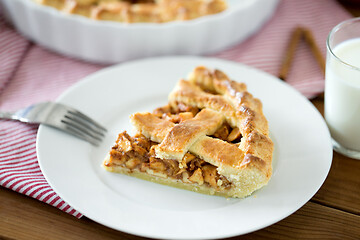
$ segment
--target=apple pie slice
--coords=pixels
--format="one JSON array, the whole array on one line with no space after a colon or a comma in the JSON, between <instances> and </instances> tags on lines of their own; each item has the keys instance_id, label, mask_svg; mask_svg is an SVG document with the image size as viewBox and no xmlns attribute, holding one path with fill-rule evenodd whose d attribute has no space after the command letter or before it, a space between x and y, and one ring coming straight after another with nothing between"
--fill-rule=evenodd
<instances>
[{"instance_id":1,"label":"apple pie slice","mask_svg":"<svg viewBox=\"0 0 360 240\"><path fill-rule=\"evenodd\" d=\"M207 194L241 198L249 195L256 190L267 184L272 174L272 162L273 144L269 136L267 121L262 112L262 105L259 99L254 98L246 89L246 85L229 79L227 75L218 70L210 70L200 65L189 75L188 80L180 80L169 96L169 101L168 105L156 109L151 113L135 113L130 118L137 131L136 136L131 136L125 132L119 134L115 144L110 151L103 163L104 168L109 171L121 173L163 184Z\"/></svg>"}]
</instances>

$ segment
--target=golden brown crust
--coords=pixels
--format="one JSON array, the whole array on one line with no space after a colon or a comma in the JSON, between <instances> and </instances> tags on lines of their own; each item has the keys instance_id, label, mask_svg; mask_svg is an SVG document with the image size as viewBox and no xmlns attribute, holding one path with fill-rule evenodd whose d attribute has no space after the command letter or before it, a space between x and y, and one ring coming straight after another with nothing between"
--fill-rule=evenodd
<instances>
[{"instance_id":1,"label":"golden brown crust","mask_svg":"<svg viewBox=\"0 0 360 240\"><path fill-rule=\"evenodd\" d=\"M41 4L53 7L61 11L72 14L78 14L97 20L106 20L130 23L145 22L154 22L156 23L180 20L188 20L211 14L215 14L224 11L227 7L224 0L152 0L154 1L146 0L131 1L129 0L34 0Z\"/></svg>"},{"instance_id":2,"label":"golden brown crust","mask_svg":"<svg viewBox=\"0 0 360 240\"><path fill-rule=\"evenodd\" d=\"M161 142L166 136L167 133L171 131L171 130L175 125L174 123L169 121L165 121L154 116L153 114L149 113L136 113L132 115L131 114L130 119L131 121L134 126L139 129L141 125L141 130L140 132L145 136L153 141L157 142Z\"/></svg>"},{"instance_id":3,"label":"golden brown crust","mask_svg":"<svg viewBox=\"0 0 360 240\"><path fill-rule=\"evenodd\" d=\"M212 135L222 124L224 119L222 115L212 110L208 109L204 109L197 114L194 118L184 121L174 126L168 133L161 143L155 149L156 155L160 158L171 159L175 159L181 161L185 154L194 143L201 137L207 135Z\"/></svg>"}]
</instances>

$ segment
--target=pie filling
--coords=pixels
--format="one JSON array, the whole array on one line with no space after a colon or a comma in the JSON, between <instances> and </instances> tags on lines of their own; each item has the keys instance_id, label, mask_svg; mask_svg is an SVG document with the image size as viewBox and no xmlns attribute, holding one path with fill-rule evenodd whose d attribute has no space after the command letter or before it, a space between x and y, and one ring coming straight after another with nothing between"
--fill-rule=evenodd
<instances>
[{"instance_id":1,"label":"pie filling","mask_svg":"<svg viewBox=\"0 0 360 240\"><path fill-rule=\"evenodd\" d=\"M166 178L170 178L185 183L203 185L210 187L216 190L227 190L231 188L232 184L225 176L220 175L217 171L217 167L188 152L184 156L181 161L168 159L161 159L156 157L154 147L159 144L138 133L133 138L124 131L118 135L118 139L110 151L110 157L111 161L107 161L103 164L107 167L120 167L128 169L129 172L138 171ZM179 123L185 120L195 117L200 110L198 108L187 106L182 103L178 103L176 109L168 105L154 110L153 114L159 118L169 120L175 123ZM218 138L233 144L239 144L241 137L240 132L238 128L231 128L229 124L225 122L211 137Z\"/></svg>"}]
</instances>

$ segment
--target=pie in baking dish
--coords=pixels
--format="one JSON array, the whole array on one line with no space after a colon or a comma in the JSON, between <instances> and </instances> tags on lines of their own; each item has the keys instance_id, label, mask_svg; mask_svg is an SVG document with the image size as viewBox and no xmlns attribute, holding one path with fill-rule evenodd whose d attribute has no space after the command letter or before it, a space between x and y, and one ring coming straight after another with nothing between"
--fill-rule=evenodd
<instances>
[{"instance_id":1,"label":"pie in baking dish","mask_svg":"<svg viewBox=\"0 0 360 240\"><path fill-rule=\"evenodd\" d=\"M41 4L54 7L59 10L68 13L81 15L98 20L106 20L130 23L143 22L166 22L180 20L188 20L211 14L215 14L223 11L227 8L225 0L34 0Z\"/></svg>"},{"instance_id":2,"label":"pie in baking dish","mask_svg":"<svg viewBox=\"0 0 360 240\"><path fill-rule=\"evenodd\" d=\"M262 112L262 103L248 92L245 84L230 80L226 74L218 70L212 70L200 66L195 68L186 80L180 80L169 96L169 101L168 105L155 109L152 113L146 112L132 114L130 118L137 132L134 137L125 132L119 134L115 144L110 151L103 163L104 168L109 171L121 173L163 184L207 194L242 198L267 184L272 174L272 162L273 144L269 136L268 123Z\"/></svg>"}]
</instances>

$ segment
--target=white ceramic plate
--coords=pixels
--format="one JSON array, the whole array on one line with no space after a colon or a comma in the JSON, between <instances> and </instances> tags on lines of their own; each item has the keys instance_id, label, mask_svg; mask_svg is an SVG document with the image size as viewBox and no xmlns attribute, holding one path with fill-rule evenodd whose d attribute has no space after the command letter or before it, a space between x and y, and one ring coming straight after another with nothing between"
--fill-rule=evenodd
<instances>
[{"instance_id":1,"label":"white ceramic plate","mask_svg":"<svg viewBox=\"0 0 360 240\"><path fill-rule=\"evenodd\" d=\"M310 102L295 90L278 79L261 71L239 64L217 59L190 57L169 57L142 60L111 67L94 74L76 84L62 95L58 101L75 107L97 120L107 127L110 132L101 147L96 147L61 132L45 126L40 126L37 142L37 150L40 166L48 182L61 197L76 209L91 219L112 228L137 235L156 238L187 239L207 239L228 237L251 232L268 226L290 215L307 202L318 190L327 176L332 161L332 150L329 133L323 118ZM246 83L250 92L262 100L265 115L269 122L271 137L275 144L272 178L269 184L246 199L227 199L220 197L204 195L157 184L118 174L107 172L101 168L101 162L114 142L119 132L132 129L128 119L129 114L139 111L149 111L167 103L167 95L173 88L180 77L184 77L196 66L201 64L223 70L232 78Z\"/></svg>"}]
</instances>

